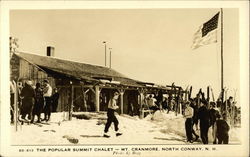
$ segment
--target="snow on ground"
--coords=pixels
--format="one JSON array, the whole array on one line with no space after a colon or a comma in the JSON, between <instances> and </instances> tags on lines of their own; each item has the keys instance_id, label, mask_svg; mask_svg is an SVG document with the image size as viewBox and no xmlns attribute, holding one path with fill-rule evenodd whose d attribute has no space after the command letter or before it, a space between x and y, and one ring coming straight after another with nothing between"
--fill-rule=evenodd
<instances>
[{"instance_id":1,"label":"snow on ground","mask_svg":"<svg viewBox=\"0 0 250 157\"><path fill-rule=\"evenodd\" d=\"M103 138L103 132L107 117L105 113L81 113L75 114L76 116L85 115L84 118L86 119L78 119L73 117L71 121L63 121L65 115L62 113L52 113L51 117L51 121L47 124L29 124L31 125L25 124L18 127L18 132L15 132L13 125L12 128L12 145L30 145L34 144L41 145L49 145L51 144L56 145L73 144L67 139L73 138L77 139L76 144L84 144L88 145L93 144L185 144L185 125L184 127L185 119L180 115L176 116L173 112L168 114L158 111L154 115L150 114L143 119L139 119L137 115L133 117L126 115L116 115L119 121L119 125L120 131L124 134L116 138L113 124L112 124L108 133L112 136L109 138ZM231 129L230 138L230 142L239 143L239 139L237 137L237 133L240 130Z\"/></svg>"},{"instance_id":2,"label":"snow on ground","mask_svg":"<svg viewBox=\"0 0 250 157\"><path fill-rule=\"evenodd\" d=\"M167 114L164 112L157 111L155 114L150 117L151 116L145 118L149 119L152 118L155 124L157 124L161 126L162 127L160 131L166 134L171 134L179 136L184 138L186 137L185 126L185 118L181 115L175 115L175 113L173 112L169 112L171 113ZM239 144L240 143L240 139L239 135L240 131L240 128L238 128L230 127L229 136L229 143ZM208 133L209 144L213 144L212 128L211 126ZM194 129L196 133L196 134L200 136L199 123L198 125L198 130L194 125Z\"/></svg>"}]
</instances>

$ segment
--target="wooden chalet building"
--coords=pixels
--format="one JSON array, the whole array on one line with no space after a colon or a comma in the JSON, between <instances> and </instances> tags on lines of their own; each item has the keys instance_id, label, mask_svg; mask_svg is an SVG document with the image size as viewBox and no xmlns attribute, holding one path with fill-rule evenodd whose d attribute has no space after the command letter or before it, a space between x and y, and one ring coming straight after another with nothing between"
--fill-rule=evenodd
<instances>
[{"instance_id":1,"label":"wooden chalet building","mask_svg":"<svg viewBox=\"0 0 250 157\"><path fill-rule=\"evenodd\" d=\"M42 56L20 52L17 52L12 55L10 62L11 72L11 80L15 80L20 87L27 79L33 81L33 86L38 82L42 83L44 79L48 79L51 86L58 89L60 95L58 105L57 111L67 111L71 112L76 111L93 111L98 112L107 110L108 101L116 90L120 93L119 102L120 107L119 112L123 114L129 114L130 107L131 103L137 116L144 102L145 95L149 93L159 93L172 94L183 93L182 87L176 87L178 90L174 93L170 87L165 86L155 86L154 84L138 81L127 77L111 68L64 60L56 58L52 56Z\"/></svg>"}]
</instances>

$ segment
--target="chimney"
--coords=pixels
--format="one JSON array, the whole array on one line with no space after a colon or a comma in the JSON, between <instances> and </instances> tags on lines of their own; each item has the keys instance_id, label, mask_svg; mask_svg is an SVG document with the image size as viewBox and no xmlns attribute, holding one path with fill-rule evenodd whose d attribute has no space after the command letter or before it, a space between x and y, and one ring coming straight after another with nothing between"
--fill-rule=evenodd
<instances>
[{"instance_id":1,"label":"chimney","mask_svg":"<svg viewBox=\"0 0 250 157\"><path fill-rule=\"evenodd\" d=\"M47 49L47 56L49 56L54 57L55 53L55 48L51 46L48 46Z\"/></svg>"}]
</instances>

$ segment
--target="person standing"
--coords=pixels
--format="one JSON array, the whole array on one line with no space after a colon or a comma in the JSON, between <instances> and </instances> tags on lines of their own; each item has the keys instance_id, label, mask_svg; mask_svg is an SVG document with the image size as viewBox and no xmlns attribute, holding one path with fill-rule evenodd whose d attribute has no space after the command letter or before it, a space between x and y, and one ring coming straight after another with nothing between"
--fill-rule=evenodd
<instances>
[{"instance_id":1,"label":"person standing","mask_svg":"<svg viewBox=\"0 0 250 157\"><path fill-rule=\"evenodd\" d=\"M209 103L211 104L211 109L209 110L210 122L210 128L212 125L212 134L214 139L213 144L216 144L217 143L216 138L214 126L217 119L220 114L219 110L216 106L216 103L214 102Z\"/></svg>"},{"instance_id":2,"label":"person standing","mask_svg":"<svg viewBox=\"0 0 250 157\"><path fill-rule=\"evenodd\" d=\"M200 106L200 108L198 110L198 118L200 121L200 134L203 144L208 144L208 132L210 120L209 117L209 113L207 107L205 105L206 102L203 100L202 99Z\"/></svg>"},{"instance_id":3,"label":"person standing","mask_svg":"<svg viewBox=\"0 0 250 157\"><path fill-rule=\"evenodd\" d=\"M149 95L148 103L149 109L153 110L154 111L158 110L159 109L157 105L156 106L156 101L157 101L154 97L152 93L151 95Z\"/></svg>"},{"instance_id":4,"label":"person standing","mask_svg":"<svg viewBox=\"0 0 250 157\"><path fill-rule=\"evenodd\" d=\"M215 125L215 132L216 136L218 139L218 144L228 144L229 140L229 136L228 131L229 133L230 128L226 120L227 119L227 115L225 114L223 114L222 117L222 119L219 119L221 117L219 116L218 120L216 120Z\"/></svg>"},{"instance_id":5,"label":"person standing","mask_svg":"<svg viewBox=\"0 0 250 157\"><path fill-rule=\"evenodd\" d=\"M46 78L46 80L44 80L44 87L43 91L45 100L44 113L44 119L42 120L48 121L50 120L51 112L51 101L52 89L50 85L49 86L49 82Z\"/></svg>"},{"instance_id":6,"label":"person standing","mask_svg":"<svg viewBox=\"0 0 250 157\"><path fill-rule=\"evenodd\" d=\"M59 94L57 88L54 88L54 93L51 98L52 104L52 112L56 112L58 104Z\"/></svg>"},{"instance_id":7,"label":"person standing","mask_svg":"<svg viewBox=\"0 0 250 157\"><path fill-rule=\"evenodd\" d=\"M119 123L115 115L115 111L120 107L118 105L117 107L117 102L116 102L119 96L119 93L117 92L115 92L112 99L109 100L108 106L107 117L108 117L105 127L104 131L104 135L103 136L108 138L111 136L108 133L109 128L111 125L113 121L116 133L116 136L119 136L123 134L117 131L119 131L118 125Z\"/></svg>"},{"instance_id":8,"label":"person standing","mask_svg":"<svg viewBox=\"0 0 250 157\"><path fill-rule=\"evenodd\" d=\"M168 110L168 102L167 97L164 97L164 99L162 103L162 106L163 110Z\"/></svg>"},{"instance_id":9,"label":"person standing","mask_svg":"<svg viewBox=\"0 0 250 157\"><path fill-rule=\"evenodd\" d=\"M31 123L33 123L35 116L36 115L38 119L37 118L37 123L40 123L40 117L44 104L44 100L43 91L41 87L41 84L40 83L36 83L35 96L35 102L32 115L33 115L32 118Z\"/></svg>"},{"instance_id":10,"label":"person standing","mask_svg":"<svg viewBox=\"0 0 250 157\"><path fill-rule=\"evenodd\" d=\"M197 141L199 138L199 136L198 136L193 128L195 124L196 130L198 130L198 107L197 103L195 99L193 101L191 98L191 102L190 106L193 108L194 112L192 119L193 119L192 128L192 134L196 136L195 137L194 141Z\"/></svg>"},{"instance_id":11,"label":"person standing","mask_svg":"<svg viewBox=\"0 0 250 157\"><path fill-rule=\"evenodd\" d=\"M184 117L186 118L185 125L186 134L187 138L187 142L193 143L192 133L193 119L192 120L194 112L194 111L192 107L190 107L190 103L189 101L186 103L186 107L184 113Z\"/></svg>"},{"instance_id":12,"label":"person standing","mask_svg":"<svg viewBox=\"0 0 250 157\"><path fill-rule=\"evenodd\" d=\"M30 81L26 81L25 84L26 85L22 88L21 93L20 95L22 99L21 114L21 118L24 119L25 119L28 114L28 119L31 119L32 114L32 110L34 103L35 91L32 87L31 84L33 83Z\"/></svg>"}]
</instances>

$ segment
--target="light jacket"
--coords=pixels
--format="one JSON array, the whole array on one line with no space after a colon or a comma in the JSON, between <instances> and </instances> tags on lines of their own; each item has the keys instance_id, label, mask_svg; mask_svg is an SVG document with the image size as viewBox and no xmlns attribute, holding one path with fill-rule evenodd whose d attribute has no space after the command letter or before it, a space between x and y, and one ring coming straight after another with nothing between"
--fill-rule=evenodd
<instances>
[{"instance_id":1,"label":"light jacket","mask_svg":"<svg viewBox=\"0 0 250 157\"><path fill-rule=\"evenodd\" d=\"M194 111L192 107L188 106L185 110L184 113L184 117L187 118L192 118L193 117Z\"/></svg>"},{"instance_id":2,"label":"light jacket","mask_svg":"<svg viewBox=\"0 0 250 157\"><path fill-rule=\"evenodd\" d=\"M111 99L108 104L108 108L111 109L115 110L119 108L119 106L117 106L116 101L115 99Z\"/></svg>"},{"instance_id":3,"label":"light jacket","mask_svg":"<svg viewBox=\"0 0 250 157\"><path fill-rule=\"evenodd\" d=\"M48 83L44 89L44 97L51 97L52 93L52 88Z\"/></svg>"}]
</instances>

